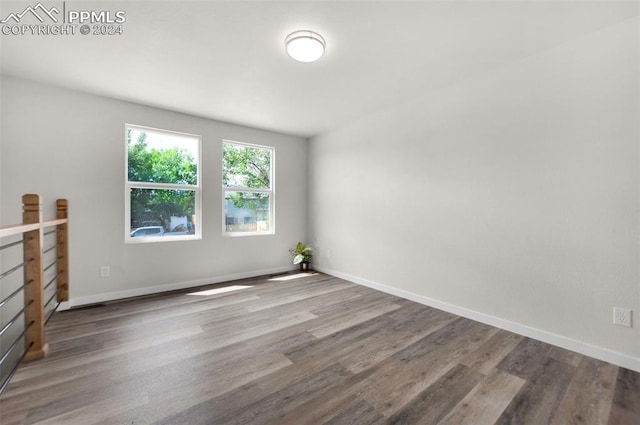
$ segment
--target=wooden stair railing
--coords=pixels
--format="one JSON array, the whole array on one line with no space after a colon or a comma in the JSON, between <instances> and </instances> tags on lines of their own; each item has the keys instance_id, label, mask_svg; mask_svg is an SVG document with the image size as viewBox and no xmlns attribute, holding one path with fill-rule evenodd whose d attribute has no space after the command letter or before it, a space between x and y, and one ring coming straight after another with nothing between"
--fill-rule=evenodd
<instances>
[{"instance_id":1,"label":"wooden stair railing","mask_svg":"<svg viewBox=\"0 0 640 425\"><path fill-rule=\"evenodd\" d=\"M61 302L68 301L69 278L68 243L68 204L66 199L58 199L56 203L56 220L43 221L42 203L39 195L27 194L22 197L23 207L23 223L19 225L0 227L0 240L7 237L22 235L22 239L0 246L0 251L22 244L23 250L23 262L0 274L0 290L2 286L2 279L22 268L24 277L22 285L0 301L0 310L23 291L24 307L5 324L0 323L0 339L23 315L24 327L19 336L8 345L3 342L3 350L0 354L0 366L2 366L19 347L23 346L22 353L13 364L6 376L0 375L0 395L4 392L9 382L23 361L28 362L40 359L46 355L45 326L54 314ZM45 266L43 259L45 253L56 250L55 260L50 264ZM56 233L54 246L44 248L45 235ZM45 271L55 266L56 275L45 285L44 279ZM55 293L45 301L45 291L55 283ZM54 299L58 302L53 306ZM4 366L2 370L9 369Z\"/></svg>"}]
</instances>

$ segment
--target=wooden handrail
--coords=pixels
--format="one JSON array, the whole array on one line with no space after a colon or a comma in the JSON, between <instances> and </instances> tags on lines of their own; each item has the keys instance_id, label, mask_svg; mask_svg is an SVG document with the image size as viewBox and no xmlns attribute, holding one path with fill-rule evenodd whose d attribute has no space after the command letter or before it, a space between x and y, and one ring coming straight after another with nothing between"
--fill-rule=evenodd
<instances>
[{"instance_id":1,"label":"wooden handrail","mask_svg":"<svg viewBox=\"0 0 640 425\"><path fill-rule=\"evenodd\" d=\"M35 230L39 229L41 226L40 222L27 225L17 225L4 227L0 228L0 238L16 235Z\"/></svg>"},{"instance_id":2,"label":"wooden handrail","mask_svg":"<svg viewBox=\"0 0 640 425\"><path fill-rule=\"evenodd\" d=\"M65 218L63 219L57 219L41 222L43 223L21 224L16 224L18 225L0 227L0 238L17 235L37 229L41 227L44 228L55 226L62 224L67 223L67 219Z\"/></svg>"},{"instance_id":3,"label":"wooden handrail","mask_svg":"<svg viewBox=\"0 0 640 425\"><path fill-rule=\"evenodd\" d=\"M65 218L63 219L57 219L46 221L41 222L43 223L21 224L16 225L0 227L0 238L11 236L23 233L30 231L35 230L41 227L44 228L55 226L66 223L69 221Z\"/></svg>"},{"instance_id":4,"label":"wooden handrail","mask_svg":"<svg viewBox=\"0 0 640 425\"><path fill-rule=\"evenodd\" d=\"M64 218L51 220L43 222L42 225L43 229L50 227L56 226L67 223L67 219L66 217ZM59 199L58 202L63 201L67 202L65 200Z\"/></svg>"}]
</instances>

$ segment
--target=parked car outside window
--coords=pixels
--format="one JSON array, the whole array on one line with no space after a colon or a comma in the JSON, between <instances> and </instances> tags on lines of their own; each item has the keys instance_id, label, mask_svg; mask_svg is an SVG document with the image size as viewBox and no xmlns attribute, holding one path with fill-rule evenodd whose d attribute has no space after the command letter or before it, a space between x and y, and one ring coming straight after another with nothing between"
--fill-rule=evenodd
<instances>
[{"instance_id":1,"label":"parked car outside window","mask_svg":"<svg viewBox=\"0 0 640 425\"><path fill-rule=\"evenodd\" d=\"M164 236L164 230L162 226L147 226L145 227L141 227L133 230L130 235L131 237L154 236Z\"/></svg>"}]
</instances>

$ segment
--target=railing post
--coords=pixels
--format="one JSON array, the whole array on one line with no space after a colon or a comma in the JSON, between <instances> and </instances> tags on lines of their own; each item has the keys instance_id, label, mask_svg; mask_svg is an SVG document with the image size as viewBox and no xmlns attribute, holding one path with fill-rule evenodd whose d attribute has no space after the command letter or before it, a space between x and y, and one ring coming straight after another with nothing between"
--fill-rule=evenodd
<instances>
[{"instance_id":1,"label":"railing post","mask_svg":"<svg viewBox=\"0 0 640 425\"><path fill-rule=\"evenodd\" d=\"M29 328L25 334L25 347L33 341L33 346L25 358L26 362L37 360L44 357L47 348L44 339L44 316L43 283L42 252L43 229L41 225L39 229L27 232L23 234L24 262L28 262L24 268L24 279L26 286L24 290L24 301L26 305L33 301L24 312L25 326ZM27 194L22 197L23 205L23 224L42 223L42 207L39 195Z\"/></svg>"},{"instance_id":2,"label":"railing post","mask_svg":"<svg viewBox=\"0 0 640 425\"><path fill-rule=\"evenodd\" d=\"M68 222L57 226L57 284L57 302L69 301L68 288L68 266L69 262L68 257ZM57 207L57 219L68 219L68 201L65 199L58 199L56 203Z\"/></svg>"}]
</instances>

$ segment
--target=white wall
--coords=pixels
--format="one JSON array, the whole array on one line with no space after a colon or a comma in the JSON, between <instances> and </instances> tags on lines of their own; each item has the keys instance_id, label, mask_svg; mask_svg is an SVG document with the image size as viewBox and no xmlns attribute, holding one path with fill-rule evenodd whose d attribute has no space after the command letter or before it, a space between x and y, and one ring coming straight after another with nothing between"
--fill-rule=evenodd
<instances>
[{"instance_id":1,"label":"white wall","mask_svg":"<svg viewBox=\"0 0 640 425\"><path fill-rule=\"evenodd\" d=\"M70 295L72 305L194 284L291 268L289 250L297 241L306 239L307 219L306 192L307 184L307 141L299 138L195 117L111 99L79 93L3 76L2 110L1 195L3 224L21 221L21 196L25 193L39 193L43 198L45 210L54 213L55 198L68 198L70 209ZM202 225L203 240L139 244L124 244L124 185L125 123L202 135L202 216L197 219ZM222 223L221 165L222 139L274 146L276 150L276 234L267 236L223 237L221 233ZM111 266L111 278L99 278L100 265Z\"/></svg>"},{"instance_id":2,"label":"white wall","mask_svg":"<svg viewBox=\"0 0 640 425\"><path fill-rule=\"evenodd\" d=\"M493 72L419 97L404 105L392 107L310 140L310 185L311 239L318 251L314 261L318 268L411 297L640 370L639 197L639 72L638 19L617 24ZM635 310L635 327L631 329L612 326L612 306L628 307Z\"/></svg>"}]
</instances>

